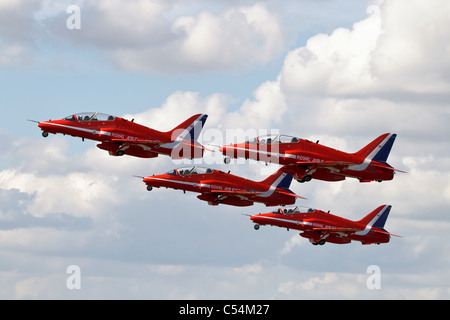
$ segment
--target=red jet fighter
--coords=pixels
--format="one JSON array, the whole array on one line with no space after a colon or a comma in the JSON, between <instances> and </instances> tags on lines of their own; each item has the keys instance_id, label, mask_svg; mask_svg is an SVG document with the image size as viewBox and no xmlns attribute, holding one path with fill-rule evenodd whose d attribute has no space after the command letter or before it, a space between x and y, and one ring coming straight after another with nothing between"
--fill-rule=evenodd
<instances>
[{"instance_id":1,"label":"red jet fighter","mask_svg":"<svg viewBox=\"0 0 450 320\"><path fill-rule=\"evenodd\" d=\"M257 202L263 203L267 206L285 205L294 204L297 198L305 199L293 193L289 188L293 176L285 173L281 169L264 180L260 182L251 181L234 175L217 170L195 166L192 167L175 169L162 175L156 175L143 178L143 182L147 185L147 190L150 191L155 187L163 187L193 192L201 193L198 198L215 206L221 203L236 206L250 206Z\"/></svg>"},{"instance_id":2,"label":"red jet fighter","mask_svg":"<svg viewBox=\"0 0 450 320\"><path fill-rule=\"evenodd\" d=\"M391 205L382 205L370 213L362 219L358 221L351 221L319 210L299 208L301 207L279 209L271 213L260 214L251 216L250 219L255 223L254 227L257 231L261 225L271 225L290 229L301 230L300 236L308 238L313 245L322 245L326 242L341 244L349 243L352 241L359 241L363 244L372 244L389 243L391 235L396 236L386 231L384 227L386 220L391 209Z\"/></svg>"},{"instance_id":3,"label":"red jet fighter","mask_svg":"<svg viewBox=\"0 0 450 320\"><path fill-rule=\"evenodd\" d=\"M125 119L106 114L94 112L73 114L61 120L51 120L37 123L42 130L43 137L47 137L49 133L55 134L59 133L76 137L93 140L102 142L96 147L108 151L111 156L119 156L128 155L143 158L153 158L161 154L169 155L174 159L190 158L188 159L203 157L204 147L196 141L207 119L207 115L203 114L197 114L188 119L173 129L167 132L161 132L141 125Z\"/></svg>"},{"instance_id":4,"label":"red jet fighter","mask_svg":"<svg viewBox=\"0 0 450 320\"><path fill-rule=\"evenodd\" d=\"M357 152L349 153L336 150L307 140L285 135L274 135L254 138L253 140L243 143L224 146L219 149L225 156L224 162L229 163L231 158L243 158L275 163L285 166L286 171L292 174L297 181L304 182L314 179L329 181L341 181L348 177L356 178L361 182L392 180L395 171L405 172L393 168L386 162L397 134L385 133Z\"/></svg>"}]
</instances>

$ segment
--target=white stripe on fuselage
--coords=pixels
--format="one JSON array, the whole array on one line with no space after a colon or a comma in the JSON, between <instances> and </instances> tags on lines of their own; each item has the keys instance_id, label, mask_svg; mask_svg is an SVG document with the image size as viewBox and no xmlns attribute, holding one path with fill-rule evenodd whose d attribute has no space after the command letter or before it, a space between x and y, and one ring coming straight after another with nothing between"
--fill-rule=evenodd
<instances>
[{"instance_id":1,"label":"white stripe on fuselage","mask_svg":"<svg viewBox=\"0 0 450 320\"><path fill-rule=\"evenodd\" d=\"M169 179L165 179L161 178L152 177L153 180L155 180L169 182L176 183L184 185L190 185L196 187L210 187L210 185L209 184L205 184L193 182L178 181Z\"/></svg>"},{"instance_id":2,"label":"white stripe on fuselage","mask_svg":"<svg viewBox=\"0 0 450 320\"><path fill-rule=\"evenodd\" d=\"M370 231L372 227L369 223L368 225L366 225L365 229L361 231L357 232L355 232L355 235L367 235Z\"/></svg>"},{"instance_id":3,"label":"white stripe on fuselage","mask_svg":"<svg viewBox=\"0 0 450 320\"><path fill-rule=\"evenodd\" d=\"M300 221L296 221L288 219L277 218L273 217L261 216L254 216L259 219L263 218L264 219L273 220L290 223L297 225L310 225L311 223Z\"/></svg>"},{"instance_id":4,"label":"white stripe on fuselage","mask_svg":"<svg viewBox=\"0 0 450 320\"><path fill-rule=\"evenodd\" d=\"M48 122L43 122L44 124L56 126L61 127L68 128L76 130L83 132L87 132L89 133L103 135L107 136L111 136L111 132L101 131L96 130L92 129L79 128L79 127L65 125Z\"/></svg>"},{"instance_id":5,"label":"white stripe on fuselage","mask_svg":"<svg viewBox=\"0 0 450 320\"><path fill-rule=\"evenodd\" d=\"M277 153L273 152L264 151L256 149L246 148L236 147L232 146L234 147L226 147L229 148L233 148L234 150L248 152L252 152L260 154L264 154L271 157L275 157L280 158L282 157L287 158L291 158L295 159L296 157L296 155L290 154Z\"/></svg>"}]
</instances>

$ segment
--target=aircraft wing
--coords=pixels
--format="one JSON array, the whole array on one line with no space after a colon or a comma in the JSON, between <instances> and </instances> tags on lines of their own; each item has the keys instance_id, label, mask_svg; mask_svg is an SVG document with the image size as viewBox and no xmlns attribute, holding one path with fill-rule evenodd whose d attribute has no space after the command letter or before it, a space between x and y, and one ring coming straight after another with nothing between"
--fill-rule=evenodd
<instances>
[{"instance_id":1,"label":"aircraft wing","mask_svg":"<svg viewBox=\"0 0 450 320\"><path fill-rule=\"evenodd\" d=\"M321 162L317 161L297 161L296 160L295 165L300 166L305 166L312 167L310 166L321 167L334 167L341 166L345 167L341 169L347 169L350 168L350 170L352 166L360 165L360 163L349 162L341 161L325 161ZM403 173L407 173L406 171L400 170L387 165L383 165L382 163L373 162L371 165L385 169ZM336 169L336 171L339 171L340 169Z\"/></svg>"},{"instance_id":2,"label":"aircraft wing","mask_svg":"<svg viewBox=\"0 0 450 320\"><path fill-rule=\"evenodd\" d=\"M338 232L343 232L352 233L362 231L362 229L346 228L313 228L313 231L320 231L329 233ZM372 231L397 237L401 237L401 236L390 233L386 231L382 230L378 228L371 228L371 232Z\"/></svg>"}]
</instances>

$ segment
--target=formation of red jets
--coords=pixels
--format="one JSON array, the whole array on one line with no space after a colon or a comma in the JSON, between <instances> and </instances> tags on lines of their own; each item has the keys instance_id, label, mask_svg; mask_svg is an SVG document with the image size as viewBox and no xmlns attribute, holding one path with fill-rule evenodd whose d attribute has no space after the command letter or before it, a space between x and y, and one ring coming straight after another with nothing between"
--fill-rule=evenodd
<instances>
[{"instance_id":1,"label":"formation of red jets","mask_svg":"<svg viewBox=\"0 0 450 320\"><path fill-rule=\"evenodd\" d=\"M196 166L177 168L163 174L143 177L148 190L163 187L199 193L198 198L213 206L221 204L236 206L251 206L256 202L271 206L287 206L274 211L250 216L256 230L262 225L269 225L301 231L300 236L308 238L313 245L322 245L326 242L342 244L359 241L363 244L388 243L392 234L384 229L385 222L391 209L391 205L383 205L374 210L358 221L351 221L320 210L293 206L298 198L305 199L289 189L293 179L301 183L307 182L313 179L328 181L340 181L350 177L364 182L392 180L396 171L405 172L394 168L386 162L397 135L386 132L355 153L348 153L297 137L278 134L258 137L241 143L223 146L218 149L224 156L224 163L230 163L231 159L245 158L268 163L275 163L281 166L277 171L262 181L253 181L215 169ZM194 159L203 157L205 149L197 140L208 116L204 114L196 114L169 131L161 132L122 118L97 112L87 112L70 115L60 120L37 122L43 137L56 133L98 141L97 148L108 151L111 156L122 156L126 155L144 158L154 158L161 154L169 156L173 159Z\"/></svg>"}]
</instances>

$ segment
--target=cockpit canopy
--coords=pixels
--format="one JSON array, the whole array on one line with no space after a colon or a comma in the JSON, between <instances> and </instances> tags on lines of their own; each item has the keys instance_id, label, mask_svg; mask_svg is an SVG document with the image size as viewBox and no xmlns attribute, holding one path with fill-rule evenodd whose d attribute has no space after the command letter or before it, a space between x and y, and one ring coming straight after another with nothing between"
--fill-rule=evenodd
<instances>
[{"instance_id":1,"label":"cockpit canopy","mask_svg":"<svg viewBox=\"0 0 450 320\"><path fill-rule=\"evenodd\" d=\"M209 168L202 167L196 166L192 166L194 167L185 167L172 170L166 173L168 175L183 175L202 174L206 174L213 173L214 170Z\"/></svg>"},{"instance_id":2,"label":"cockpit canopy","mask_svg":"<svg viewBox=\"0 0 450 320\"><path fill-rule=\"evenodd\" d=\"M71 121L111 121L115 120L116 117L111 115L102 113L94 112L83 112L85 113L80 113L69 116L65 118L64 119L64 120Z\"/></svg>"},{"instance_id":3,"label":"cockpit canopy","mask_svg":"<svg viewBox=\"0 0 450 320\"><path fill-rule=\"evenodd\" d=\"M304 213L313 213L315 210L311 208L307 208L299 206L295 206L297 207L286 208L282 209L280 208L272 212L272 213L281 214L285 214Z\"/></svg>"},{"instance_id":4,"label":"cockpit canopy","mask_svg":"<svg viewBox=\"0 0 450 320\"><path fill-rule=\"evenodd\" d=\"M271 135L261 136L254 138L251 140L245 141L245 143L250 144L266 144L287 143L292 143L299 142L300 138L292 136L277 134L273 134Z\"/></svg>"}]
</instances>

